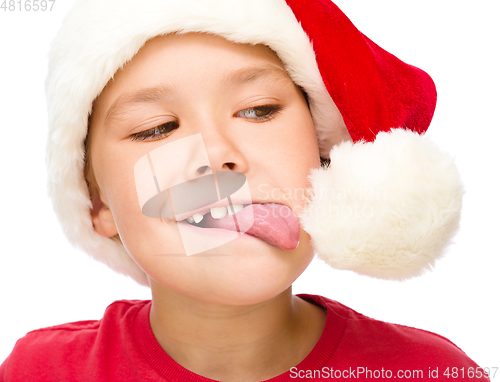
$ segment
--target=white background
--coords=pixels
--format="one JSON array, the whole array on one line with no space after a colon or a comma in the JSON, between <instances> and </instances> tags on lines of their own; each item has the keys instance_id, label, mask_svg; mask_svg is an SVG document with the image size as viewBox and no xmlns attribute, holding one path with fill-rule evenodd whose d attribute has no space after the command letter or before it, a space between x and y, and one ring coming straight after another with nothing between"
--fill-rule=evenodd
<instances>
[{"instance_id":1,"label":"white background","mask_svg":"<svg viewBox=\"0 0 500 382\"><path fill-rule=\"evenodd\" d=\"M434 271L422 277L402 283L371 279L348 272L333 270L316 259L294 285L294 293L321 294L345 304L366 315L382 320L425 329L448 337L482 367L500 367L499 288L500 251L498 245L500 233L499 170L500 109L499 4L496 0L471 2L444 0L337 0L338 4L360 30L381 46L405 61L425 70L433 77L438 89L438 107L427 136L455 157L466 188L461 229L445 258L437 263ZM116 299L150 299L150 291L113 272L70 246L63 235L46 194L46 178L44 160L47 120L43 83L46 73L48 46L73 0L57 0L51 12L0 11L1 56L0 63L0 167L1 171L0 286L1 307L0 318L0 363L10 353L17 339L34 329L68 322L101 318L106 307ZM500 369L495 379L500 380Z\"/></svg>"}]
</instances>

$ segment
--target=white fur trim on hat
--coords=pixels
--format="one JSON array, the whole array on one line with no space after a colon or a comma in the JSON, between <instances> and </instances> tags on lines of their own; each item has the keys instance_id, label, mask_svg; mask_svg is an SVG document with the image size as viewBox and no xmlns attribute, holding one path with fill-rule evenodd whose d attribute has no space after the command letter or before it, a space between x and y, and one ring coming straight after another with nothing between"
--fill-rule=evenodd
<instances>
[{"instance_id":1,"label":"white fur trim on hat","mask_svg":"<svg viewBox=\"0 0 500 382\"><path fill-rule=\"evenodd\" d=\"M267 45L276 52L293 81L304 89L308 95L313 118L316 127L321 154L326 157L333 144L345 130L342 118L325 87L317 66L314 51L308 38L284 0L220 0L214 1L174 0L77 0L65 19L62 26L51 47L46 85L49 119L49 134L47 146L48 190L56 213L70 242L116 271L128 275L141 284L148 285L146 276L131 258L122 245L95 232L90 217L91 202L83 175L84 159L84 142L87 132L88 117L92 110L92 103L115 73L134 56L145 42L154 37L174 32L205 32L222 36L232 42Z\"/></svg>"},{"instance_id":2,"label":"white fur trim on hat","mask_svg":"<svg viewBox=\"0 0 500 382\"><path fill-rule=\"evenodd\" d=\"M463 191L458 171L452 159L441 151L428 138L408 130L394 129L390 133L380 132L373 143L360 143L344 142L334 147L330 152L331 166L311 171L310 179L312 187L307 206L300 217L304 230L311 235L314 249L323 260L334 268L349 270L369 276L386 279L406 279L421 274L424 270L432 268L436 259L440 257L456 232L459 224Z\"/></svg>"}]
</instances>

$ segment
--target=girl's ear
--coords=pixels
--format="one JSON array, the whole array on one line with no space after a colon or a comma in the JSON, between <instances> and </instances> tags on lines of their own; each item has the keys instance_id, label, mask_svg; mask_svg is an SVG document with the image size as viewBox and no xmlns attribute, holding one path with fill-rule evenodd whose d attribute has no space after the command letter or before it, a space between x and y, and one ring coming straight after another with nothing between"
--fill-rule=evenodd
<instances>
[{"instance_id":1,"label":"girl's ear","mask_svg":"<svg viewBox=\"0 0 500 382\"><path fill-rule=\"evenodd\" d=\"M91 192L91 199L93 207L90 213L91 214L91 218L95 231L99 234L105 237L110 237L114 236L118 233L116 225L111 211L107 205L102 200L100 191L95 190L95 192Z\"/></svg>"}]
</instances>

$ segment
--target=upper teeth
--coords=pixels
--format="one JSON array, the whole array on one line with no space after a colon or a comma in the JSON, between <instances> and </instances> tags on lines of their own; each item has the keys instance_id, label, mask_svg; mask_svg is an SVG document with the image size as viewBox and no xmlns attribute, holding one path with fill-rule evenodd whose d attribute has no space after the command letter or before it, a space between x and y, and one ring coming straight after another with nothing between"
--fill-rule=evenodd
<instances>
[{"instance_id":1,"label":"upper teeth","mask_svg":"<svg viewBox=\"0 0 500 382\"><path fill-rule=\"evenodd\" d=\"M225 207L216 207L210 209L210 213L213 219L221 219L227 215L227 214L231 215L243 209L246 205L240 204L238 205L232 205ZM187 218L188 223L194 223L192 222L199 223L203 219L204 215L200 214L201 213L197 213Z\"/></svg>"},{"instance_id":2,"label":"upper teeth","mask_svg":"<svg viewBox=\"0 0 500 382\"><path fill-rule=\"evenodd\" d=\"M219 207L217 208L211 208L210 211L212 218L216 219L220 219L226 216L228 211L226 207Z\"/></svg>"},{"instance_id":3,"label":"upper teeth","mask_svg":"<svg viewBox=\"0 0 500 382\"><path fill-rule=\"evenodd\" d=\"M232 205L232 209L231 206L228 206L228 214L231 215L241 210L248 205L243 205L239 204L241 205Z\"/></svg>"},{"instance_id":4,"label":"upper teeth","mask_svg":"<svg viewBox=\"0 0 500 382\"><path fill-rule=\"evenodd\" d=\"M203 215L197 213L195 214L190 218L195 222L198 223L203 219Z\"/></svg>"}]
</instances>

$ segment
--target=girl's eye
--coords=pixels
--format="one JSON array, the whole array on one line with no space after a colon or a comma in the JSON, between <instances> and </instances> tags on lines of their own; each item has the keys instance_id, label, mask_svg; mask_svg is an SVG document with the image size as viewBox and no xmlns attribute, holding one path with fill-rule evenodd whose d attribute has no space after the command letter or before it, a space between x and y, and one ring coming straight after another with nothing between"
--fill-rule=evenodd
<instances>
[{"instance_id":1,"label":"girl's eye","mask_svg":"<svg viewBox=\"0 0 500 382\"><path fill-rule=\"evenodd\" d=\"M235 113L234 117L240 117L257 121L265 121L271 119L283 109L281 106L275 105L263 105L256 107L245 109ZM171 121L150 129L134 134L130 136L131 140L140 140L144 141L149 140L151 141L161 139L172 134L173 131L179 127L179 123L176 121Z\"/></svg>"},{"instance_id":2,"label":"girl's eye","mask_svg":"<svg viewBox=\"0 0 500 382\"><path fill-rule=\"evenodd\" d=\"M282 107L277 105L264 105L242 110L234 114L235 117L240 117L249 119L253 119L257 121L263 121L268 120L272 118L282 110Z\"/></svg>"},{"instance_id":3,"label":"girl's eye","mask_svg":"<svg viewBox=\"0 0 500 382\"><path fill-rule=\"evenodd\" d=\"M155 140L163 138L171 134L175 129L179 127L178 121L171 121L173 122L168 122L151 129L147 130L131 135L131 140Z\"/></svg>"}]
</instances>

